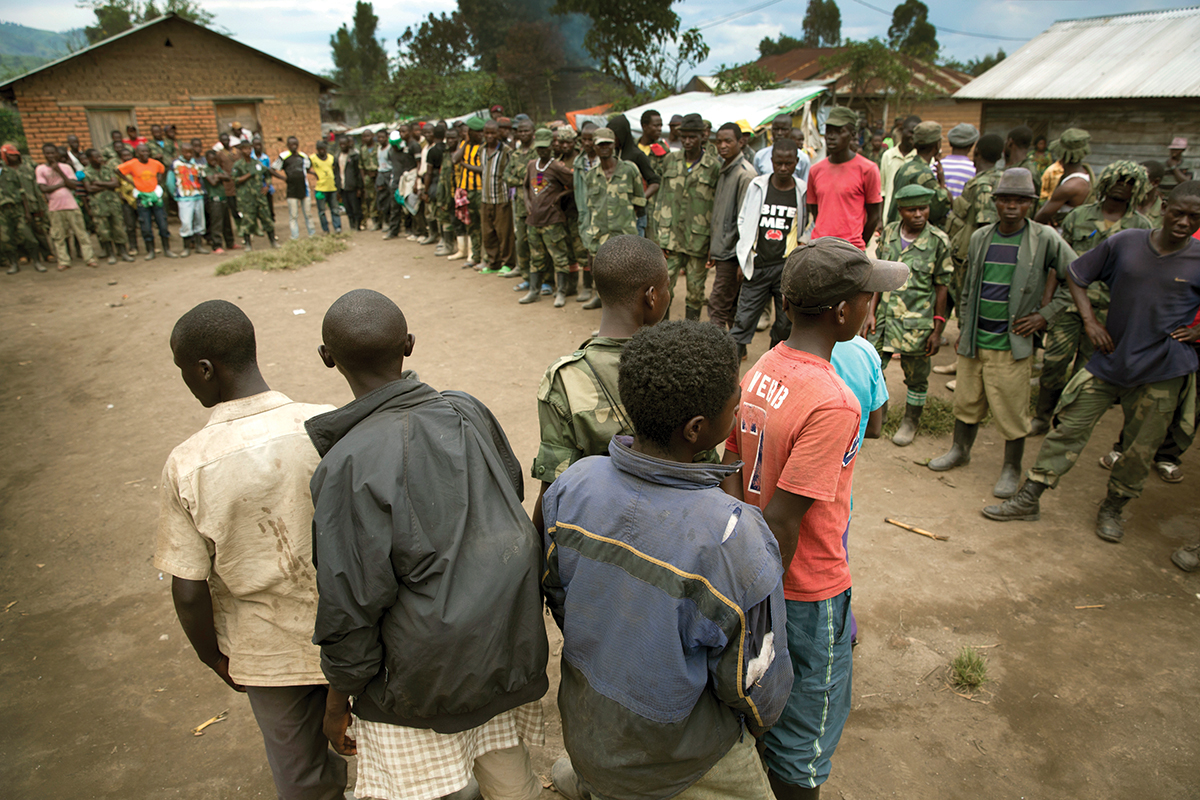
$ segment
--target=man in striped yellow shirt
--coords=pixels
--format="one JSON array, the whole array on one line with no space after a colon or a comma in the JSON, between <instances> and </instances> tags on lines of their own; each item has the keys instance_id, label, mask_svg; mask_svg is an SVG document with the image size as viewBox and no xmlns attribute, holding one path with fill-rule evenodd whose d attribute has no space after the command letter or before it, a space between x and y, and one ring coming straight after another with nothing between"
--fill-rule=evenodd
<instances>
[{"instance_id":1,"label":"man in striped yellow shirt","mask_svg":"<svg viewBox=\"0 0 1200 800\"><path fill-rule=\"evenodd\" d=\"M480 117L474 116L467 120L467 137L453 156L456 180L455 193L456 207L460 197L465 195L469 217L467 224L467 237L470 247L469 255L464 247L460 247L458 251L447 260L456 260L466 257L463 268L475 267L477 261L482 259L481 214L482 160L483 130L486 122Z\"/></svg>"}]
</instances>

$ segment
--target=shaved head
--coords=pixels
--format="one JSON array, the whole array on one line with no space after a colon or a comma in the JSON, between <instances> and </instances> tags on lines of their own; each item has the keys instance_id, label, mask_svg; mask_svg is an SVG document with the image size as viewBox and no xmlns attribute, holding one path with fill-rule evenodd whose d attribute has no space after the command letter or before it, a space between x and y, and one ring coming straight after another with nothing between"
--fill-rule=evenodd
<instances>
[{"instance_id":1,"label":"shaved head","mask_svg":"<svg viewBox=\"0 0 1200 800\"><path fill-rule=\"evenodd\" d=\"M170 340L171 347L180 364L205 359L233 371L243 370L256 363L256 342L254 329L250 320L240 308L230 302L222 300L212 300L197 305L179 319L173 329Z\"/></svg>"},{"instance_id":2,"label":"shaved head","mask_svg":"<svg viewBox=\"0 0 1200 800\"><path fill-rule=\"evenodd\" d=\"M595 256L592 273L596 288L606 304L620 304L634 298L638 290L650 285L659 285L667 276L666 262L660 247L650 240L636 235L618 235L610 238L600 246Z\"/></svg>"},{"instance_id":3,"label":"shaved head","mask_svg":"<svg viewBox=\"0 0 1200 800\"><path fill-rule=\"evenodd\" d=\"M379 292L360 288L347 293L334 302L325 315L322 327L322 339L327 352L342 367L349 370L381 371L403 360L409 348L407 322L402 312L394 302Z\"/></svg>"}]
</instances>

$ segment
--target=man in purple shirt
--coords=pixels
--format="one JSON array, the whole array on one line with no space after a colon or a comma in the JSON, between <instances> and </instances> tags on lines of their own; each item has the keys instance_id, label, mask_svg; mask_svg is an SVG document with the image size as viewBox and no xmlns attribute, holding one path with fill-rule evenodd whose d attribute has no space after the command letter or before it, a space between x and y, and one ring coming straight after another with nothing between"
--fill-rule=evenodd
<instances>
[{"instance_id":1,"label":"man in purple shirt","mask_svg":"<svg viewBox=\"0 0 1200 800\"><path fill-rule=\"evenodd\" d=\"M1096 423L1109 407L1119 402L1126 416L1121 442L1127 443L1124 454L1113 466L1106 497L1098 512L1096 534L1114 544L1123 538L1121 512L1130 499L1140 496L1156 451L1166 435L1181 396L1192 388L1199 360L1191 343L1200 340L1200 326L1188 328L1200 309L1200 242L1191 238L1200 228L1200 180L1177 185L1168 198L1161 228L1154 230L1131 229L1114 235L1070 264L1068 286L1096 351L1087 365L1068 383L1055 412L1054 423L1023 486L1014 497L983 510L984 516L999 521L1039 519L1039 498L1046 488L1053 488L1077 460ZM1113 299L1105 326L1098 323L1085 290L1096 279L1109 285Z\"/></svg>"}]
</instances>

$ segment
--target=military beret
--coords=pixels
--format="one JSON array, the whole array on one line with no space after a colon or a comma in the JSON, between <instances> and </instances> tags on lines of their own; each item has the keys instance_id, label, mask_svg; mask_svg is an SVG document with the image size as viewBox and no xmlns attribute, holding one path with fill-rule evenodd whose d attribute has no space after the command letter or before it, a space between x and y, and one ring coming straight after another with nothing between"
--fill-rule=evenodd
<instances>
[{"instance_id":1,"label":"military beret","mask_svg":"<svg viewBox=\"0 0 1200 800\"><path fill-rule=\"evenodd\" d=\"M935 194L934 190L915 184L908 184L895 193L896 206L900 208L928 206Z\"/></svg>"},{"instance_id":2,"label":"military beret","mask_svg":"<svg viewBox=\"0 0 1200 800\"><path fill-rule=\"evenodd\" d=\"M467 128L474 131L480 131L484 130L485 124L485 120L478 116L473 116L466 120Z\"/></svg>"},{"instance_id":3,"label":"military beret","mask_svg":"<svg viewBox=\"0 0 1200 800\"><path fill-rule=\"evenodd\" d=\"M940 124L934 121L923 121L914 129L913 140L914 144L918 146L924 146L939 143L942 135L942 129Z\"/></svg>"},{"instance_id":4,"label":"military beret","mask_svg":"<svg viewBox=\"0 0 1200 800\"><path fill-rule=\"evenodd\" d=\"M947 137L951 146L956 147L968 147L974 144L979 138L979 132L974 126L967 123L960 123L952 128L949 132Z\"/></svg>"},{"instance_id":5,"label":"military beret","mask_svg":"<svg viewBox=\"0 0 1200 800\"><path fill-rule=\"evenodd\" d=\"M841 106L836 106L831 109L826 121L826 125L831 125L837 127L841 127L849 125L857 125L858 119L857 113L847 107Z\"/></svg>"}]
</instances>

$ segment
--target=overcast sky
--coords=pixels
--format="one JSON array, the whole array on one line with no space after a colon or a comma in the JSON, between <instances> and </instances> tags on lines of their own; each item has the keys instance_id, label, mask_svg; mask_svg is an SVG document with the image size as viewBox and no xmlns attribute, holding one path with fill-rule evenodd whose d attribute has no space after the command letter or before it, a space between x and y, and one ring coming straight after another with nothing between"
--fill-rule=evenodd
<instances>
[{"instance_id":1,"label":"overcast sky","mask_svg":"<svg viewBox=\"0 0 1200 800\"><path fill-rule=\"evenodd\" d=\"M933 24L980 36L967 36L940 29L938 40L944 54L966 61L1003 47L1009 54L1057 20L1187 6L1193 2L1172 3L1165 0L926 0ZM351 22L354 6L351 0L334 4L324 0L258 0L250 5L241 0L202 0L203 7L216 14L216 22L240 41L315 73L331 69L329 37L341 24ZM784 32L799 38L806 4L805 0L743 0L740 4L721 0L685 0L674 5L685 27L700 26L712 54L699 70L702 74L720 66L756 59L759 40ZM75 0L42 0L18 6L12 4L0 14L5 20L43 29L66 30L94 22L92 13L76 7ZM374 8L380 19L379 33L390 53L395 53L397 36L428 13L454 10L455 0L431 0L421 4L391 0L375 0ZM842 36L856 39L885 37L895 0L838 0L842 16ZM870 8L867 4L886 10L886 14Z\"/></svg>"}]
</instances>

